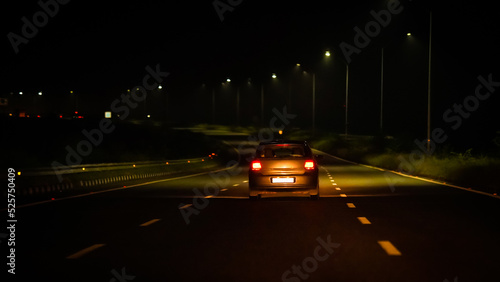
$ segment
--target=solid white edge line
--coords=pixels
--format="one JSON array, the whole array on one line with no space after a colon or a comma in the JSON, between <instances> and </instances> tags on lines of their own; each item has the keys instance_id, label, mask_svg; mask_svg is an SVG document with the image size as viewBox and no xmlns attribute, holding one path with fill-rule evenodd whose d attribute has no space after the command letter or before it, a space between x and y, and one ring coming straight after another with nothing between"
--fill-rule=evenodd
<instances>
[{"instance_id":1,"label":"solid white edge line","mask_svg":"<svg viewBox=\"0 0 500 282\"><path fill-rule=\"evenodd\" d=\"M431 183L450 187L487 196L489 196L495 198L500 199L500 195L495 195L481 191L463 187L456 185L445 183L430 179L409 175L399 172L382 168L375 167L350 161L340 158L319 150L315 149L312 149L318 152L322 153L328 156L336 159L342 161L356 165L362 166L380 171L393 173L402 176Z\"/></svg>"}]
</instances>

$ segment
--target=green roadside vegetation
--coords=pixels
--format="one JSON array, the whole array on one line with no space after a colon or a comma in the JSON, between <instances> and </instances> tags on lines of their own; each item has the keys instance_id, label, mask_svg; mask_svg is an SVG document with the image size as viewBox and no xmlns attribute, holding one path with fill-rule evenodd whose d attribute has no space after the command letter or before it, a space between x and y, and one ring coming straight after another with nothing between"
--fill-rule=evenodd
<instances>
[{"instance_id":1,"label":"green roadside vegetation","mask_svg":"<svg viewBox=\"0 0 500 282\"><path fill-rule=\"evenodd\" d=\"M346 140L345 136L325 133L316 135L312 138L307 138L312 136L302 130L289 133L286 138L308 140L313 148L320 150L344 159L415 176L419 176L478 190L497 195L500 193L500 183L497 178L497 174L500 173L500 134L491 142L496 145L496 149L486 151L472 148L463 151L455 150L448 146L438 147L430 155L411 140L404 138L400 138L376 136L350 136Z\"/></svg>"}]
</instances>

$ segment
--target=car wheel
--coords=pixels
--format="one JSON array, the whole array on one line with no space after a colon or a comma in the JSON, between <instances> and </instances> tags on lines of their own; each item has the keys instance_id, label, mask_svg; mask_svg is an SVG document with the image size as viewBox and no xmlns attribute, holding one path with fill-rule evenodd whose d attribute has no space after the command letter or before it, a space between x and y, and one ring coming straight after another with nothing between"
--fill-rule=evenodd
<instances>
[{"instance_id":1,"label":"car wheel","mask_svg":"<svg viewBox=\"0 0 500 282\"><path fill-rule=\"evenodd\" d=\"M260 194L259 194L255 191L251 189L249 189L249 199L252 200L258 200L260 198Z\"/></svg>"},{"instance_id":2,"label":"car wheel","mask_svg":"<svg viewBox=\"0 0 500 282\"><path fill-rule=\"evenodd\" d=\"M319 184L316 188L316 193L314 194L310 194L310 198L313 200L318 200L320 196L319 189Z\"/></svg>"}]
</instances>

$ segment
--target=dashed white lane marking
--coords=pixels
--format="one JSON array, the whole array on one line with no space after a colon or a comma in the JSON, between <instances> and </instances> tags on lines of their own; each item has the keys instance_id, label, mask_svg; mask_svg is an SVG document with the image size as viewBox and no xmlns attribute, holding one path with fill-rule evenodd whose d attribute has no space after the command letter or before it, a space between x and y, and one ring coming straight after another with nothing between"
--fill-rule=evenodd
<instances>
[{"instance_id":1,"label":"dashed white lane marking","mask_svg":"<svg viewBox=\"0 0 500 282\"><path fill-rule=\"evenodd\" d=\"M347 195L345 194L340 194L341 197L347 197Z\"/></svg>"},{"instance_id":2,"label":"dashed white lane marking","mask_svg":"<svg viewBox=\"0 0 500 282\"><path fill-rule=\"evenodd\" d=\"M365 217L357 217L359 221L363 224L371 224L371 222Z\"/></svg>"},{"instance_id":3,"label":"dashed white lane marking","mask_svg":"<svg viewBox=\"0 0 500 282\"><path fill-rule=\"evenodd\" d=\"M193 205L191 204L187 204L178 208L180 209L184 209L189 207Z\"/></svg>"},{"instance_id":4,"label":"dashed white lane marking","mask_svg":"<svg viewBox=\"0 0 500 282\"><path fill-rule=\"evenodd\" d=\"M400 256L402 255L400 251L389 241L378 241L379 245L385 250L388 255L395 256Z\"/></svg>"},{"instance_id":5,"label":"dashed white lane marking","mask_svg":"<svg viewBox=\"0 0 500 282\"><path fill-rule=\"evenodd\" d=\"M350 208L356 208L354 204L352 203L347 203L347 206Z\"/></svg>"},{"instance_id":6,"label":"dashed white lane marking","mask_svg":"<svg viewBox=\"0 0 500 282\"><path fill-rule=\"evenodd\" d=\"M141 227L149 226L150 225L161 220L162 219L154 219L152 220L151 220L147 222L140 224Z\"/></svg>"},{"instance_id":7,"label":"dashed white lane marking","mask_svg":"<svg viewBox=\"0 0 500 282\"><path fill-rule=\"evenodd\" d=\"M86 254L95 250L101 247L105 246L105 244L95 244L87 248L81 250L65 258L70 259L76 259L81 257Z\"/></svg>"}]
</instances>

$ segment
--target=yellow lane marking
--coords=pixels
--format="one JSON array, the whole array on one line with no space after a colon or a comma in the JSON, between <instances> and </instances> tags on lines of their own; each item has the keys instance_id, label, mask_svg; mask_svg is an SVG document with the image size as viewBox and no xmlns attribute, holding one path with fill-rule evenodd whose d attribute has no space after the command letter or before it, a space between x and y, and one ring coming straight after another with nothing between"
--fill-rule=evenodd
<instances>
[{"instance_id":1,"label":"yellow lane marking","mask_svg":"<svg viewBox=\"0 0 500 282\"><path fill-rule=\"evenodd\" d=\"M213 196L214 195L209 195L204 197L206 198L209 199L207 198L212 198Z\"/></svg>"},{"instance_id":2,"label":"yellow lane marking","mask_svg":"<svg viewBox=\"0 0 500 282\"><path fill-rule=\"evenodd\" d=\"M181 207L178 208L180 209L184 209L189 207L193 205L191 204L187 204Z\"/></svg>"},{"instance_id":3,"label":"yellow lane marking","mask_svg":"<svg viewBox=\"0 0 500 282\"><path fill-rule=\"evenodd\" d=\"M223 189L219 190L223 192L229 190L225 188Z\"/></svg>"},{"instance_id":4,"label":"yellow lane marking","mask_svg":"<svg viewBox=\"0 0 500 282\"><path fill-rule=\"evenodd\" d=\"M334 188L337 190L341 190L342 189L338 187Z\"/></svg>"},{"instance_id":5,"label":"yellow lane marking","mask_svg":"<svg viewBox=\"0 0 500 282\"><path fill-rule=\"evenodd\" d=\"M139 225L143 227L148 226L152 224L161 220L162 219L154 219L152 220L151 220L142 224Z\"/></svg>"},{"instance_id":6,"label":"yellow lane marking","mask_svg":"<svg viewBox=\"0 0 500 282\"><path fill-rule=\"evenodd\" d=\"M357 217L359 221L363 224L371 224L371 222L365 217Z\"/></svg>"},{"instance_id":7,"label":"yellow lane marking","mask_svg":"<svg viewBox=\"0 0 500 282\"><path fill-rule=\"evenodd\" d=\"M235 184L232 186L239 186L239 184Z\"/></svg>"},{"instance_id":8,"label":"yellow lane marking","mask_svg":"<svg viewBox=\"0 0 500 282\"><path fill-rule=\"evenodd\" d=\"M401 252L389 241L378 241L379 245L385 250L388 255L395 256L401 256Z\"/></svg>"},{"instance_id":9,"label":"yellow lane marking","mask_svg":"<svg viewBox=\"0 0 500 282\"><path fill-rule=\"evenodd\" d=\"M356 208L354 204L352 203L347 203L347 206L350 208Z\"/></svg>"},{"instance_id":10,"label":"yellow lane marking","mask_svg":"<svg viewBox=\"0 0 500 282\"><path fill-rule=\"evenodd\" d=\"M99 248L105 246L105 244L95 244L87 248L81 250L65 258L70 259L75 259L79 258L88 253L93 251L94 250Z\"/></svg>"},{"instance_id":11,"label":"yellow lane marking","mask_svg":"<svg viewBox=\"0 0 500 282\"><path fill-rule=\"evenodd\" d=\"M340 194L341 197L347 197L347 195L345 194Z\"/></svg>"}]
</instances>

